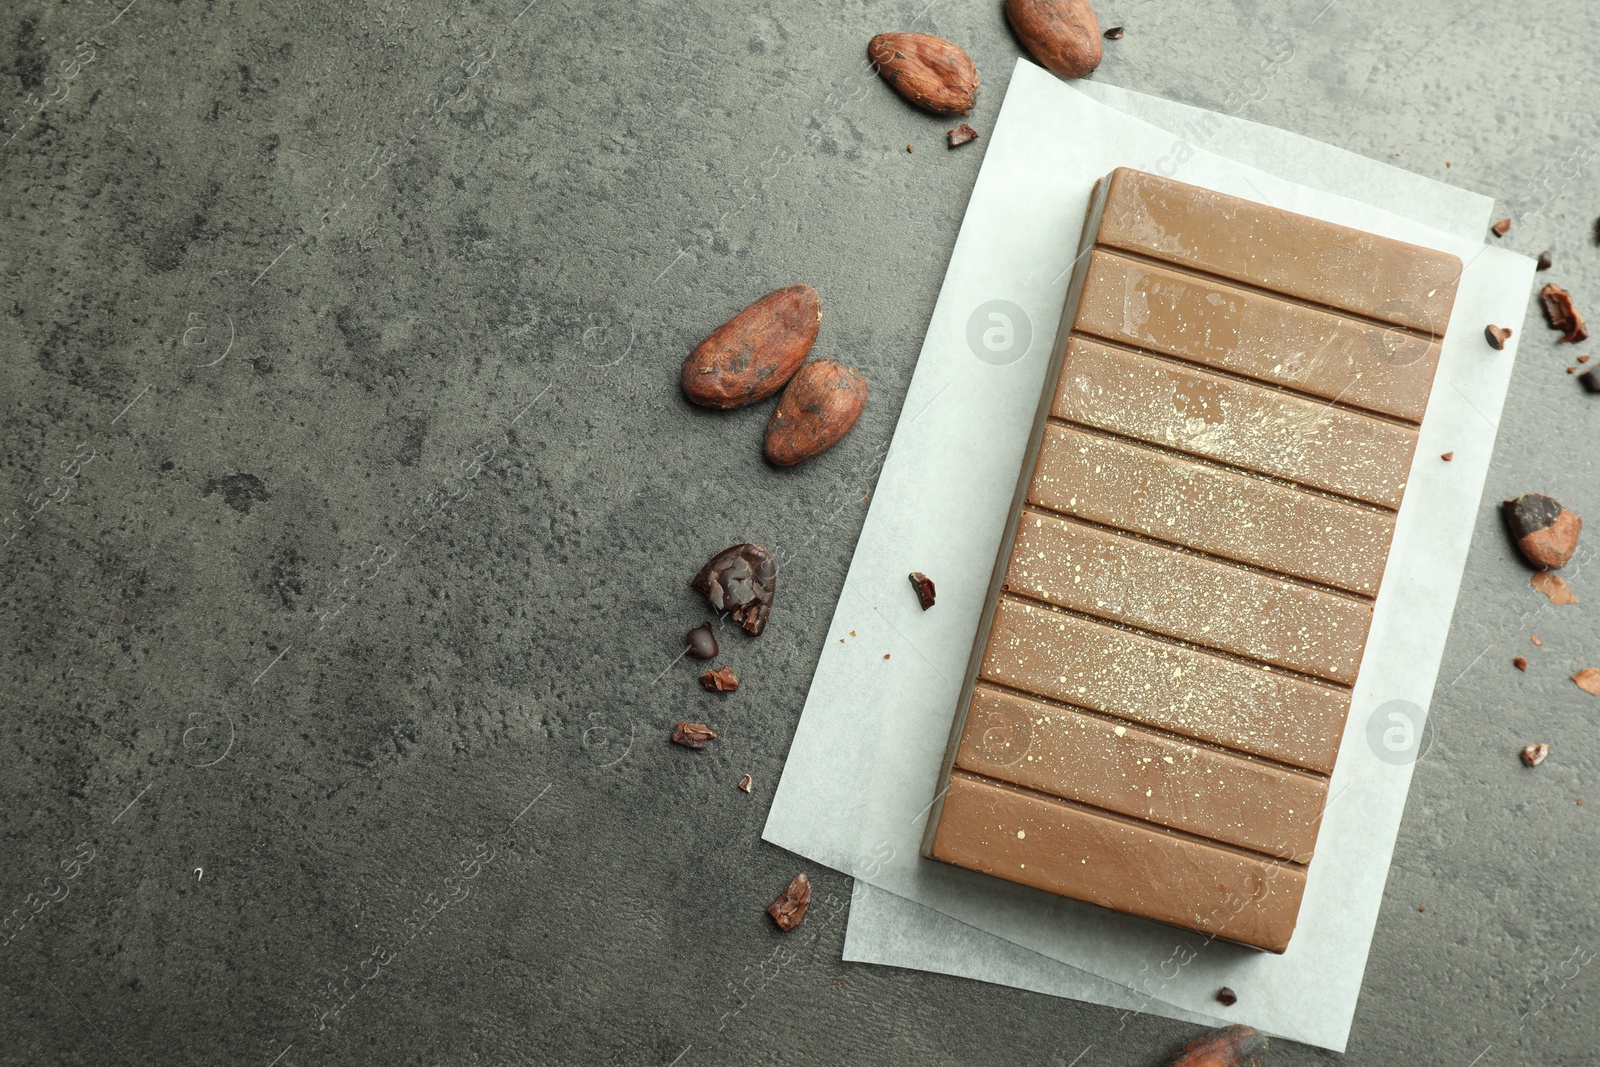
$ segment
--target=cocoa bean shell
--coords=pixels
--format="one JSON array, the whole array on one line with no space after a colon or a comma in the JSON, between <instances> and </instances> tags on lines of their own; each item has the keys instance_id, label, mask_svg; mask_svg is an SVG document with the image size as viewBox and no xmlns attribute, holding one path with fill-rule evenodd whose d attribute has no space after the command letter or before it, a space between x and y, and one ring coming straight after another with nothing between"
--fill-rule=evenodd
<instances>
[{"instance_id":1,"label":"cocoa bean shell","mask_svg":"<svg viewBox=\"0 0 1600 1067\"><path fill-rule=\"evenodd\" d=\"M966 52L954 43L938 36L916 33L883 33L869 41L868 54L880 76L906 100L919 108L938 115L967 114L975 104L979 81L976 66Z\"/></svg>"},{"instance_id":2,"label":"cocoa bean shell","mask_svg":"<svg viewBox=\"0 0 1600 1067\"><path fill-rule=\"evenodd\" d=\"M792 466L815 457L833 446L847 434L857 421L868 397L868 384L860 373L829 358L806 363L787 386L767 426L764 453L772 463L782 466Z\"/></svg>"},{"instance_id":3,"label":"cocoa bean shell","mask_svg":"<svg viewBox=\"0 0 1600 1067\"><path fill-rule=\"evenodd\" d=\"M1103 44L1096 15L1088 0L1007 0L1005 10L1008 21L1020 41L1042 66L1064 79L1081 78L1092 72L1100 63L1103 53Z\"/></svg>"},{"instance_id":4,"label":"cocoa bean shell","mask_svg":"<svg viewBox=\"0 0 1600 1067\"><path fill-rule=\"evenodd\" d=\"M769 397L782 389L803 363L819 333L821 313L820 297L809 285L798 284L774 291L751 304L709 335L684 362L681 377L683 391L689 400L704 407L730 409Z\"/></svg>"}]
</instances>

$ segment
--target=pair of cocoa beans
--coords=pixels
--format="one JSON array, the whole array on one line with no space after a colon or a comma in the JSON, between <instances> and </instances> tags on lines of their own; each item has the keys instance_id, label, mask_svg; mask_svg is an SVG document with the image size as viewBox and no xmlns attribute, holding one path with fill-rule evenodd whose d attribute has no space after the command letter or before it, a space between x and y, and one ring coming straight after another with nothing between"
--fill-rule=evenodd
<instances>
[{"instance_id":1,"label":"pair of cocoa beans","mask_svg":"<svg viewBox=\"0 0 1600 1067\"><path fill-rule=\"evenodd\" d=\"M686 398L706 408L733 409L783 392L769 421L764 442L765 455L775 465L792 466L819 455L842 439L856 423L868 396L867 382L859 372L832 359L806 360L820 329L821 304L819 295L809 285L797 284L770 293L741 311L706 338L684 362L681 379Z\"/></svg>"}]
</instances>

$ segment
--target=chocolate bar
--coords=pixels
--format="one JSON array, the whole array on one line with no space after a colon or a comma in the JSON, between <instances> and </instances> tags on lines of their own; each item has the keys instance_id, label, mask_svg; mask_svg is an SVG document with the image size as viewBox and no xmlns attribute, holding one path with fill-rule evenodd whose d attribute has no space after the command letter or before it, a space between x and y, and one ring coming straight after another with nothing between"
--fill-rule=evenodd
<instances>
[{"instance_id":1,"label":"chocolate bar","mask_svg":"<svg viewBox=\"0 0 1600 1067\"><path fill-rule=\"evenodd\" d=\"M1459 258L1136 171L1120 168L1096 186L1055 352L960 701L924 844L927 857L1272 952L1285 951L1293 929L1411 463L1462 267Z\"/></svg>"}]
</instances>

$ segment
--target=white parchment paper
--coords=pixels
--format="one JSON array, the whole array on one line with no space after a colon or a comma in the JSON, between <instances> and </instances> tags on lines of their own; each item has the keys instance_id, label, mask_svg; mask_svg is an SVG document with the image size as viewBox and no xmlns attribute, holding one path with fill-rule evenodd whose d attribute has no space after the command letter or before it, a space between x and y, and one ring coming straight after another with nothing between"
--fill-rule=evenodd
<instances>
[{"instance_id":1,"label":"white parchment paper","mask_svg":"<svg viewBox=\"0 0 1600 1067\"><path fill-rule=\"evenodd\" d=\"M766 839L1025 949L1199 1016L1207 1016L1221 984L1241 993L1228 1018L1298 1040L1341 1050L1347 1036L1411 771L1405 752L1385 751L1378 739L1400 713L1414 737L1420 737L1483 485L1533 268L1532 261L1346 197L1303 186L1193 146L1194 142L1105 106L1027 63L1018 62L980 174L764 833ZM1254 952L919 858L918 845L1056 325L1092 182L1120 164L1167 172L1185 181L1457 254L1467 262L1356 691L1296 934L1282 957ZM904 576L915 568L939 582L939 605L923 614ZM1491 321L1517 329L1505 352L1488 350L1481 327Z\"/></svg>"}]
</instances>

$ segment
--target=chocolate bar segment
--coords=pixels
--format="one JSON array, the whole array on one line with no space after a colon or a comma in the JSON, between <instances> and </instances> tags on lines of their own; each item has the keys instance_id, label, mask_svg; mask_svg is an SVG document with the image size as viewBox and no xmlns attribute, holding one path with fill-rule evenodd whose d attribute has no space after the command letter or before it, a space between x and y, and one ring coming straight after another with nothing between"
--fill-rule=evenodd
<instances>
[{"instance_id":1,"label":"chocolate bar segment","mask_svg":"<svg viewBox=\"0 0 1600 1067\"><path fill-rule=\"evenodd\" d=\"M1305 867L1164 830L1146 821L1129 819L1037 793L1002 786L958 771L952 774L933 844L933 856L954 864L1140 916L1280 952L1286 949L1304 889Z\"/></svg>"},{"instance_id":2,"label":"chocolate bar segment","mask_svg":"<svg viewBox=\"0 0 1600 1067\"><path fill-rule=\"evenodd\" d=\"M1055 352L960 701L923 848L927 856L1062 895L1280 953L1289 945L1432 382L1461 267L1457 258L1124 169L1096 188Z\"/></svg>"}]
</instances>

